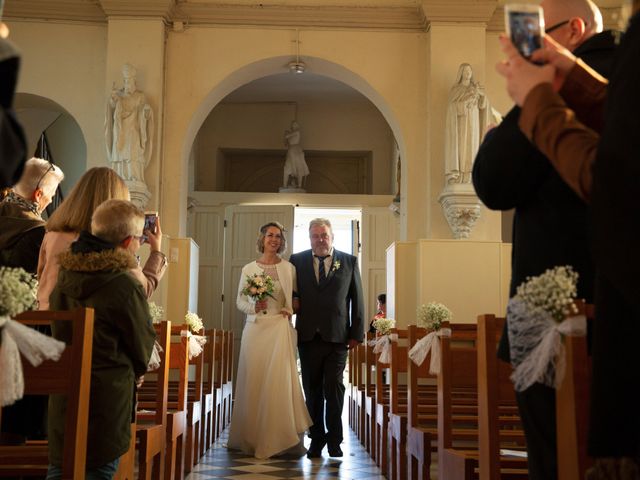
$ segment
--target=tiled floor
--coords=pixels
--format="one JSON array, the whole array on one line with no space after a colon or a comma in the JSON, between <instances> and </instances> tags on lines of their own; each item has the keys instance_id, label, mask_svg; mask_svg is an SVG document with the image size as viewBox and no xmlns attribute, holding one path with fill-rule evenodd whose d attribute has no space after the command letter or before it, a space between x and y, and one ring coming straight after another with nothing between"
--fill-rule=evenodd
<instances>
[{"instance_id":1,"label":"tiled floor","mask_svg":"<svg viewBox=\"0 0 640 480\"><path fill-rule=\"evenodd\" d=\"M339 458L329 458L325 448L322 458L315 459L283 457L261 460L237 452L226 450L226 432L221 438L214 448L209 451L186 480L213 479L217 478L254 480L265 479L273 480L281 478L292 479L343 479L364 480L371 479L380 480L385 478L358 441L354 433L345 427L345 440L341 446L345 456ZM309 438L306 442L308 447Z\"/></svg>"}]
</instances>

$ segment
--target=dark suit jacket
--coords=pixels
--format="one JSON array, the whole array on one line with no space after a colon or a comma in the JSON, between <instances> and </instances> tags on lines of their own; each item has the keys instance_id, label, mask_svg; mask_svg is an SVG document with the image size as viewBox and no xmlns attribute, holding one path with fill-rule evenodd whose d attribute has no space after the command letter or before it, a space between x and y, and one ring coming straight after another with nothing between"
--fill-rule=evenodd
<instances>
[{"instance_id":1,"label":"dark suit jacket","mask_svg":"<svg viewBox=\"0 0 640 480\"><path fill-rule=\"evenodd\" d=\"M364 337L363 304L363 298L360 274L356 257L334 249L333 262L326 279L321 286L317 283L313 266L313 255L311 250L293 254L289 260L296 268L297 282L297 294L300 299L300 309L297 315L296 326L299 343L310 341L318 331L324 341L338 343L346 343L350 338L362 342Z\"/></svg>"}]
</instances>

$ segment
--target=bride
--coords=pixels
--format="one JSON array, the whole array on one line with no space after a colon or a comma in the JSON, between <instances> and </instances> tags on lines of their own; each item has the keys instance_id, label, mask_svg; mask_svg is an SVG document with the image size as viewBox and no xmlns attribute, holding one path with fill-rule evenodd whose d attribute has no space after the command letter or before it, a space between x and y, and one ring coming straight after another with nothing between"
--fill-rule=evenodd
<instances>
[{"instance_id":1,"label":"bride","mask_svg":"<svg viewBox=\"0 0 640 480\"><path fill-rule=\"evenodd\" d=\"M228 448L238 449L261 460L279 454L294 454L302 456L306 452L302 440L304 433L312 423L305 404L297 370L295 352L297 340L296 332L291 323L292 307L292 292L296 279L293 265L279 256L286 248L283 226L275 221L261 227L257 242L257 251L263 255L257 260L243 267L237 299L237 307L248 315L242 336L236 384L235 400L228 441ZM274 292L264 300L256 301L242 293L247 276L267 274L274 280Z\"/></svg>"}]
</instances>

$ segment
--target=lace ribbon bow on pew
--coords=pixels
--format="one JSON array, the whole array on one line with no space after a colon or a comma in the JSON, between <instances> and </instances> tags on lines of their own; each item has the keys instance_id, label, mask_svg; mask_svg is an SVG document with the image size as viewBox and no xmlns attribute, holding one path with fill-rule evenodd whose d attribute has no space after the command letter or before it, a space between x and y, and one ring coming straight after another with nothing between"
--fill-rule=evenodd
<instances>
[{"instance_id":1,"label":"lace ribbon bow on pew","mask_svg":"<svg viewBox=\"0 0 640 480\"><path fill-rule=\"evenodd\" d=\"M429 373L432 375L437 375L440 373L441 357L440 344L439 337L451 337L451 328L440 328L442 329L432 331L424 337L418 340L408 353L409 358L417 365L422 365L427 355L431 353L429 368Z\"/></svg>"},{"instance_id":2,"label":"lace ribbon bow on pew","mask_svg":"<svg viewBox=\"0 0 640 480\"><path fill-rule=\"evenodd\" d=\"M566 366L565 349L562 339L563 336L586 336L587 324L585 315L576 315L567 317L559 323L550 315L540 311L532 312L520 301L513 299L508 303L507 319L511 358L514 369L511 377L516 391L523 391L537 382L557 389L563 381Z\"/></svg>"},{"instance_id":3,"label":"lace ribbon bow on pew","mask_svg":"<svg viewBox=\"0 0 640 480\"><path fill-rule=\"evenodd\" d=\"M206 336L196 335L187 330L182 330L180 333L182 337L187 337L188 349L189 360L200 355L203 350L203 346L206 344L207 340Z\"/></svg>"},{"instance_id":4,"label":"lace ribbon bow on pew","mask_svg":"<svg viewBox=\"0 0 640 480\"><path fill-rule=\"evenodd\" d=\"M379 359L381 363L389 364L391 360L391 341L397 341L399 335L395 334L384 334L373 339L369 340L368 345L373 347L373 353L380 354Z\"/></svg>"},{"instance_id":5,"label":"lace ribbon bow on pew","mask_svg":"<svg viewBox=\"0 0 640 480\"><path fill-rule=\"evenodd\" d=\"M58 361L66 346L65 343L47 336L12 319L8 316L0 316L0 331L1 335L0 352L0 407L9 406L24 396L24 381L21 354L35 367L39 366L45 359Z\"/></svg>"}]
</instances>

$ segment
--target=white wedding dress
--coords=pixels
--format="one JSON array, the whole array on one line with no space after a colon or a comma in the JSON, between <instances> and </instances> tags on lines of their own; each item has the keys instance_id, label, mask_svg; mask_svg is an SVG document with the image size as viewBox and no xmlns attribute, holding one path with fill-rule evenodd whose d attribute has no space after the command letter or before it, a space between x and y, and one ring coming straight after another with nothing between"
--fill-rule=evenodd
<instances>
[{"instance_id":1,"label":"white wedding dress","mask_svg":"<svg viewBox=\"0 0 640 480\"><path fill-rule=\"evenodd\" d=\"M304 433L312 423L306 407L297 370L295 352L297 340L296 332L287 317L280 313L285 304L285 297L274 265L258 265L274 279L273 298L267 297L268 309L255 315L255 321L247 321L242 334L235 393L235 399L227 447L264 459L279 454L289 454L302 455L306 452L302 440Z\"/></svg>"}]
</instances>

